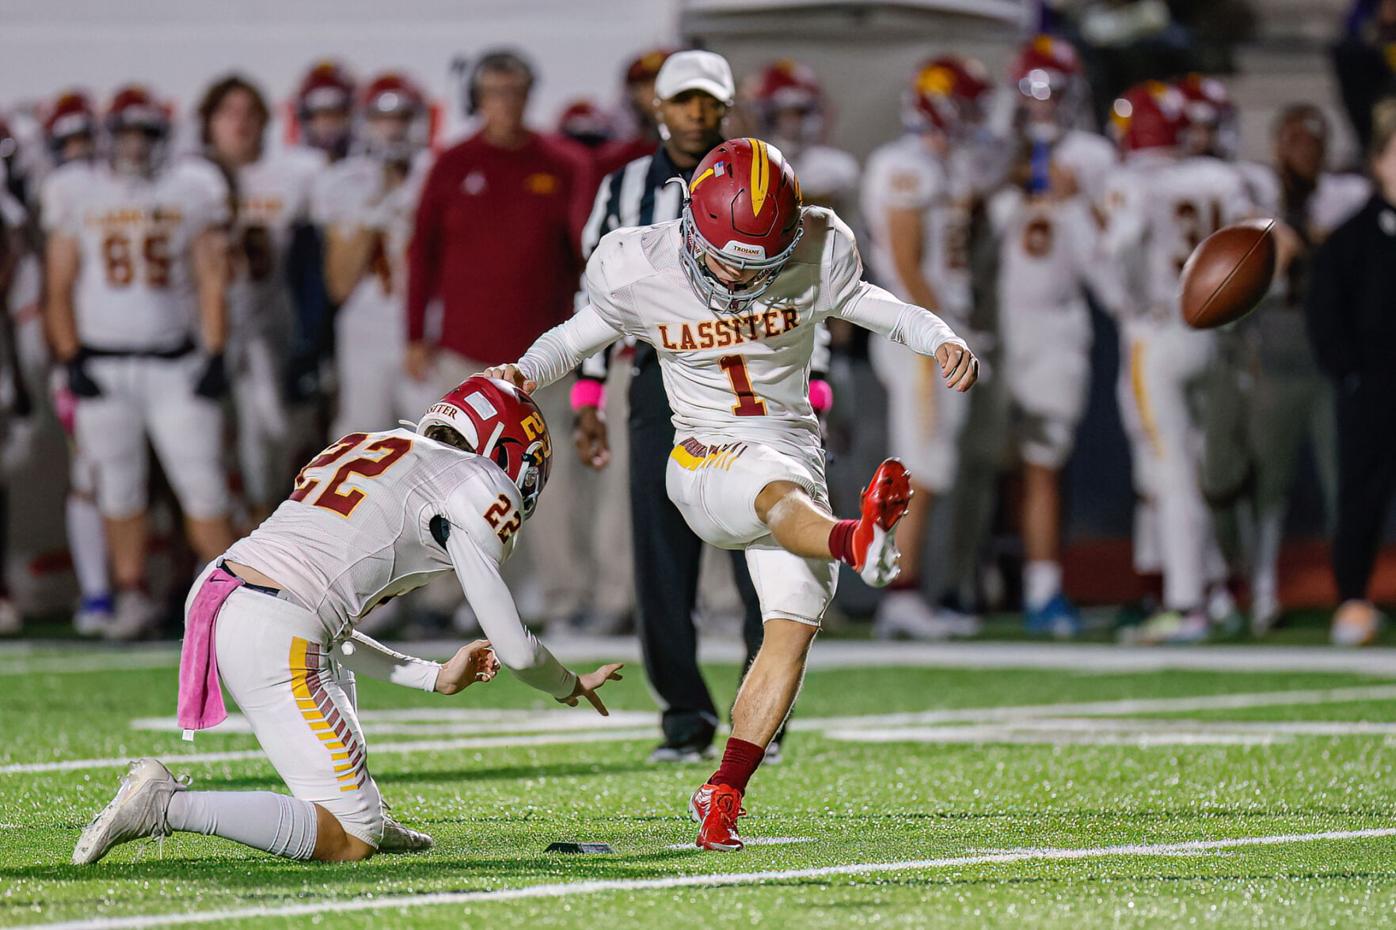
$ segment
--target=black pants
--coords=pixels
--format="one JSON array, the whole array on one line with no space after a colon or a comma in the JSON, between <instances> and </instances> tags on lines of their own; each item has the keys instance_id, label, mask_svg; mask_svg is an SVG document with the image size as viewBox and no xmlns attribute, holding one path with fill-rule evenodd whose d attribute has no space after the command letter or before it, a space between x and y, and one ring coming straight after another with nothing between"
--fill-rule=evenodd
<instances>
[{"instance_id":1,"label":"black pants","mask_svg":"<svg viewBox=\"0 0 1396 930\"><path fill-rule=\"evenodd\" d=\"M631 511L639 633L646 673L663 704L662 726L666 741L673 743L710 742L720 718L698 665L694 617L703 545L667 496L665 474L675 434L658 364L651 349L641 346L629 393ZM748 573L743 551L731 551L734 576L745 608L743 626L748 666L759 648L763 631L758 599Z\"/></svg>"},{"instance_id":2,"label":"black pants","mask_svg":"<svg viewBox=\"0 0 1396 930\"><path fill-rule=\"evenodd\" d=\"M1337 523L1332 555L1334 572L1341 600L1365 599L1383 526L1396 486L1396 380L1364 376L1354 385L1340 385L1337 394L1338 463L1339 475Z\"/></svg>"}]
</instances>

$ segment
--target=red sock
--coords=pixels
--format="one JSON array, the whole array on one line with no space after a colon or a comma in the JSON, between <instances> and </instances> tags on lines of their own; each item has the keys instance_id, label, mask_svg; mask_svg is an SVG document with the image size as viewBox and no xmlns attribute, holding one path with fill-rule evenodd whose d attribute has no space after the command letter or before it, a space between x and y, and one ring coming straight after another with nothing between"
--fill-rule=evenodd
<instances>
[{"instance_id":1,"label":"red sock","mask_svg":"<svg viewBox=\"0 0 1396 930\"><path fill-rule=\"evenodd\" d=\"M729 736L719 768L709 779L709 784L720 785L729 785L744 793L749 780L764 758L765 749L759 745Z\"/></svg>"},{"instance_id":2,"label":"red sock","mask_svg":"<svg viewBox=\"0 0 1396 930\"><path fill-rule=\"evenodd\" d=\"M851 519L836 521L829 535L828 543L832 559L855 565L855 557L851 547L853 535L859 521Z\"/></svg>"}]
</instances>

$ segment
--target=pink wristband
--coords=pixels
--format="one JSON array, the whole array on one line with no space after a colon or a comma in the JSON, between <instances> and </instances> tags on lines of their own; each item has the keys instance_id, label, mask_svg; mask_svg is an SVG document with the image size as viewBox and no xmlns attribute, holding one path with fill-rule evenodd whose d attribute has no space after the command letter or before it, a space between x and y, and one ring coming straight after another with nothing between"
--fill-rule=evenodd
<instances>
[{"instance_id":1,"label":"pink wristband","mask_svg":"<svg viewBox=\"0 0 1396 930\"><path fill-rule=\"evenodd\" d=\"M833 389L827 381L819 380L811 380L809 387L809 399L812 407L816 413L823 413L828 411L832 406L834 398Z\"/></svg>"},{"instance_id":2,"label":"pink wristband","mask_svg":"<svg viewBox=\"0 0 1396 930\"><path fill-rule=\"evenodd\" d=\"M599 408L605 405L605 386L603 382L587 379L580 379L573 386L570 393L570 403L572 410L576 412L586 407Z\"/></svg>"}]
</instances>

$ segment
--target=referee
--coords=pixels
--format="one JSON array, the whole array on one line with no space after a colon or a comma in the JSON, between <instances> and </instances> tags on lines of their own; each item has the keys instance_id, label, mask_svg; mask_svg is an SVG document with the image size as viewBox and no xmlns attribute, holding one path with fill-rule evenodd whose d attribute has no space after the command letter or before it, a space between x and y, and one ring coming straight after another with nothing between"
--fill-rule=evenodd
<instances>
[{"instance_id":1,"label":"referee","mask_svg":"<svg viewBox=\"0 0 1396 930\"><path fill-rule=\"evenodd\" d=\"M636 344L629 393L629 466L638 628L647 675L663 704L662 725L664 740L650 755L651 762L693 761L710 756L719 716L698 665L694 615L703 545L668 498L664 475L675 436L657 354L648 344ZM722 122L736 94L730 66L723 57L707 51L682 51L669 56L655 78L656 108L662 142L655 153L637 159L604 177L582 239L583 256L588 258L603 235L621 227L651 224L679 218L684 196L676 178L688 183L695 167L710 150L723 141ZM584 364L573 394L576 448L584 464L601 469L610 456L602 409L606 362L604 352ZM741 551L731 552L733 572L744 607L744 632L748 665L762 642L761 610ZM773 740L767 759L779 754L779 743Z\"/></svg>"}]
</instances>

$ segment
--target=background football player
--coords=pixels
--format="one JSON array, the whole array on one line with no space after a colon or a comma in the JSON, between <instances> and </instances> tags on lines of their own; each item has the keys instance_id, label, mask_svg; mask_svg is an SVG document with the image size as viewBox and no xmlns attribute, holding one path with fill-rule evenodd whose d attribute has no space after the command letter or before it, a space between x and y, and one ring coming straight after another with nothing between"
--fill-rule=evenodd
<instances>
[{"instance_id":1,"label":"background football player","mask_svg":"<svg viewBox=\"0 0 1396 930\"><path fill-rule=\"evenodd\" d=\"M145 589L148 439L153 445L184 514L189 541L201 560L211 559L231 542L228 487L222 459L223 420L219 400L228 387L222 355L225 346L229 191L220 171L199 157L168 162L164 152L170 129L169 112L145 89L131 85L117 92L105 118L111 148L107 161L66 164L49 178L43 214L46 227L47 327L56 361L66 367L68 387L77 398L75 418L77 444L96 469L97 504L104 518L117 593L116 617L104 632L115 639L139 636L157 619Z\"/></svg>"},{"instance_id":2,"label":"background football player","mask_svg":"<svg viewBox=\"0 0 1396 930\"><path fill-rule=\"evenodd\" d=\"M1212 231L1248 216L1252 208L1245 181L1235 167L1210 156L1187 157L1182 153L1185 99L1175 86L1148 81L1127 91L1112 107L1112 125L1124 153L1124 164L1110 178L1108 224L1102 241L1105 255L1127 267L1134 302L1125 309L1122 337L1127 344L1122 375L1128 385L1125 421L1133 446L1136 484L1154 514L1153 534L1163 578L1163 608L1148 619L1137 634L1142 642L1195 641L1210 632L1208 588L1225 602L1225 571L1200 483L1202 440L1199 406L1215 351L1215 333L1190 329L1183 321L1177 298L1182 267L1195 247ZM1235 604L1218 604L1210 612L1220 617L1230 612Z\"/></svg>"},{"instance_id":3,"label":"background football player","mask_svg":"<svg viewBox=\"0 0 1396 930\"><path fill-rule=\"evenodd\" d=\"M525 520L535 512L551 466L551 440L537 405L510 385L473 377L433 404L413 430L347 434L302 468L291 495L267 521L204 570L186 601L186 625L180 675L179 722L188 731L214 726L226 718L220 683L233 697L290 793L190 791L154 758L134 762L115 797L86 827L72 855L75 865L96 862L113 846L140 837L183 831L216 835L290 859L330 861L362 860L378 852L386 824L381 797L367 766L367 747L353 704L337 680L336 665L422 691L455 694L504 665L525 683L573 707L585 698L603 716L608 712L596 692L607 680L619 680L618 664L579 676L566 669L524 626L500 574ZM384 601L453 571L491 640L465 645L444 665L398 654L354 630L363 617Z\"/></svg>"},{"instance_id":4,"label":"background football player","mask_svg":"<svg viewBox=\"0 0 1396 930\"><path fill-rule=\"evenodd\" d=\"M871 235L870 264L876 279L905 301L929 309L961 332L968 326L972 302L969 249L975 181L967 140L990 88L981 64L947 55L925 63L914 76L903 107L905 134L874 151L868 160L862 188L862 215ZM870 344L871 358L888 395L889 449L909 466L915 490L901 534L902 574L878 604L875 625L877 635L931 638L974 634L979 626L972 618L929 607L921 590L921 566L933 502L955 485L960 440L970 398L956 392L932 391L937 375L934 362L890 340L873 338Z\"/></svg>"},{"instance_id":5,"label":"background football player","mask_svg":"<svg viewBox=\"0 0 1396 930\"><path fill-rule=\"evenodd\" d=\"M332 433L339 436L355 428L385 428L420 408L421 389L402 376L406 346L405 297L406 280L405 257L420 185L427 167L425 144L426 102L419 88L406 76L391 72L376 77L365 87L360 99L358 152L329 168L316 187L314 208L316 219L326 228L326 280L330 298L340 306L335 322L338 403Z\"/></svg>"},{"instance_id":6,"label":"background football player","mask_svg":"<svg viewBox=\"0 0 1396 930\"><path fill-rule=\"evenodd\" d=\"M1027 629L1067 637L1079 630L1079 615L1062 593L1060 473L1072 451L1077 426L1085 410L1090 375L1091 323L1083 289L1089 284L1101 300L1115 300L1118 286L1101 272L1110 266L1097 260L1098 216L1103 208L1104 181L1117 160L1114 146L1101 136L1079 128L1089 94L1075 50L1062 40L1039 35L1022 48L1010 69L1011 91L1016 94L1015 135L1016 156L1009 184L989 201L989 217L998 241L997 286L1003 377L1013 406L1016 446L1023 463L1022 529L1025 560L1022 583Z\"/></svg>"},{"instance_id":7,"label":"background football player","mask_svg":"<svg viewBox=\"0 0 1396 930\"><path fill-rule=\"evenodd\" d=\"M75 400L62 373L54 372L54 404L60 422L69 440L69 486L65 504L65 529L80 597L73 628L82 636L100 635L112 619L114 610L103 521L95 500L95 467L73 440ZM85 92L67 91L58 96L48 108L44 121L45 138L52 164L56 170L70 163L88 163L97 157L100 132L96 111ZM39 192L40 208L65 212L75 207L56 204L48 189L46 179Z\"/></svg>"},{"instance_id":8,"label":"background football player","mask_svg":"<svg viewBox=\"0 0 1396 930\"><path fill-rule=\"evenodd\" d=\"M208 156L221 164L233 179L236 205L232 237L234 246L229 293L229 333L227 353L236 417L236 445L248 520L253 527L269 514L293 473L289 417L282 390L295 319L285 258L295 225L308 219L310 187L326 162L321 151L298 147L273 155L266 153L265 135L270 114L263 94L247 79L233 74L210 85L198 107L202 140Z\"/></svg>"},{"instance_id":9,"label":"background football player","mask_svg":"<svg viewBox=\"0 0 1396 930\"><path fill-rule=\"evenodd\" d=\"M790 59L782 59L769 65L753 76L746 89L750 107L755 110L757 134L779 148L790 162L800 180L802 196L807 203L827 206L837 211L848 211L857 192L859 165L854 155L826 144L830 109L813 69Z\"/></svg>"}]
</instances>

